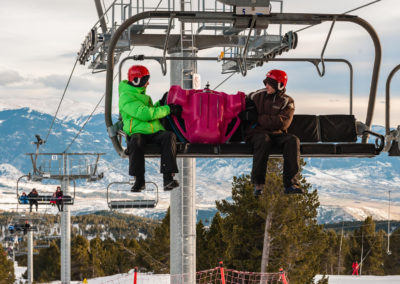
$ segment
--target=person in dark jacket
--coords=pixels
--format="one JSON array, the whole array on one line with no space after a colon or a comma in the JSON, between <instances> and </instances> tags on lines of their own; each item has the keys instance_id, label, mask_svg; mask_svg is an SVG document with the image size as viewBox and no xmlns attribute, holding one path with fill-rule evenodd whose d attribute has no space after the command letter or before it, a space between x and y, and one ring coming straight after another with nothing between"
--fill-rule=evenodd
<instances>
[{"instance_id":1,"label":"person in dark jacket","mask_svg":"<svg viewBox=\"0 0 400 284\"><path fill-rule=\"evenodd\" d=\"M57 186L57 188L55 194L56 204L59 211L62 212L63 210L64 203L63 200L63 191L62 191L60 186Z\"/></svg>"},{"instance_id":2,"label":"person in dark jacket","mask_svg":"<svg viewBox=\"0 0 400 284\"><path fill-rule=\"evenodd\" d=\"M38 193L34 187L31 192L28 195L29 202L30 206L30 212L32 212L32 208L34 204L36 207L36 211L38 211L38 203L37 199L38 197Z\"/></svg>"},{"instance_id":3,"label":"person in dark jacket","mask_svg":"<svg viewBox=\"0 0 400 284\"><path fill-rule=\"evenodd\" d=\"M26 220L24 225L23 228L23 234L26 235L31 226L29 223L30 222Z\"/></svg>"},{"instance_id":4,"label":"person in dark jacket","mask_svg":"<svg viewBox=\"0 0 400 284\"><path fill-rule=\"evenodd\" d=\"M170 131L166 131L159 120L169 115L181 115L182 109L179 105L171 104L162 106L159 101L154 106L151 97L146 94L146 89L149 84L150 73L146 67L139 65L133 65L128 72L128 80L121 81L119 85L119 108L123 123L123 131L128 135L128 141L127 152L129 155L129 175L135 176L135 182L131 190L133 192L139 192L145 188L145 169L144 148L147 143L153 143L161 145L161 167L160 172L163 173L163 180L164 190L171 190L179 186L178 181L173 178L174 174L179 172L176 161L176 137L174 133Z\"/></svg>"},{"instance_id":5,"label":"person in dark jacket","mask_svg":"<svg viewBox=\"0 0 400 284\"><path fill-rule=\"evenodd\" d=\"M304 192L299 186L298 178L300 153L300 143L298 138L294 135L286 133L292 121L295 109L294 101L290 96L286 95L287 74L281 70L270 70L263 81L265 88L249 94L247 98L248 105L253 106L254 110L253 114L255 123L248 127L245 140L253 147L253 163L251 175L252 182L255 186L254 194L257 196L261 195L265 184L267 165L270 152L273 146L282 148L284 160L283 179L285 194L300 194ZM241 113L239 117L243 116L246 113Z\"/></svg>"}]
</instances>

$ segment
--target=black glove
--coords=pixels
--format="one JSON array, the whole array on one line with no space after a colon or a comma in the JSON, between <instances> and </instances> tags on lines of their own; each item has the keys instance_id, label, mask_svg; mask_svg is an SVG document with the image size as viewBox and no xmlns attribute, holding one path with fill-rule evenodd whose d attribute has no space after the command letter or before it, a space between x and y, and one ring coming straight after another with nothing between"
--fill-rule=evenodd
<instances>
[{"instance_id":1,"label":"black glove","mask_svg":"<svg viewBox=\"0 0 400 284\"><path fill-rule=\"evenodd\" d=\"M168 105L170 108L170 113L171 115L180 116L182 112L182 107L180 105L174 104L168 104Z\"/></svg>"},{"instance_id":2,"label":"black glove","mask_svg":"<svg viewBox=\"0 0 400 284\"><path fill-rule=\"evenodd\" d=\"M239 118L243 121L257 121L258 117L258 114L256 109L254 108L250 108L243 111L241 111L238 115Z\"/></svg>"}]
</instances>

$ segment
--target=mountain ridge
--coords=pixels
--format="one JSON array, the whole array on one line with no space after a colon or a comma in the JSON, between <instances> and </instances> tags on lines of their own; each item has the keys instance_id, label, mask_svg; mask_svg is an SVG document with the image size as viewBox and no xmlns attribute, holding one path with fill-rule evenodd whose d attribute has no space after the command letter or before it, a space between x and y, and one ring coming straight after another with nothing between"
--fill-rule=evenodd
<instances>
[{"instance_id":1,"label":"mountain ridge","mask_svg":"<svg viewBox=\"0 0 400 284\"><path fill-rule=\"evenodd\" d=\"M400 179L396 173L400 172L400 164L398 160L384 153L377 157L368 159L356 158L307 158L303 174L319 193L322 206L319 213L319 219L324 222L343 220L360 219L369 214L375 215L382 219L387 215L387 188L393 188L392 202L400 202L400 195L396 192ZM31 144L35 134L40 134L44 140L54 116L28 108L0 110L0 145L1 149L0 164L0 188L3 194L16 191L9 188L15 181L18 175L26 174L31 171L32 163L25 153L32 153L36 151L35 145ZM84 198L95 198L96 194L105 197L105 189L110 182L130 179L127 174L128 164L127 159L121 159L115 152L106 131L103 114L95 114L72 145L68 152L87 153L105 152L99 163L99 171L105 173L104 180L92 185L83 181L78 182L77 194L83 198L82 204L86 203ZM251 169L251 159L247 158L214 159L206 158L198 158L196 162L196 199L200 210L211 210L215 205L215 200L230 198L232 177L244 174L249 174ZM73 119L55 119L52 130L44 146L39 147L42 152L61 153L68 145L89 116L80 116ZM146 179L161 184L161 178L158 159L146 159ZM169 206L169 194L160 191L159 207L162 211ZM107 204L103 202L92 206L81 207L81 211L92 212L97 209L106 209ZM380 126L374 126L373 131L383 132L384 128ZM138 213L145 215L151 213L143 211ZM50 184L44 187L52 188ZM366 204L363 209L362 203ZM90 190L83 188L87 186ZM379 203L378 207L374 206Z\"/></svg>"}]
</instances>

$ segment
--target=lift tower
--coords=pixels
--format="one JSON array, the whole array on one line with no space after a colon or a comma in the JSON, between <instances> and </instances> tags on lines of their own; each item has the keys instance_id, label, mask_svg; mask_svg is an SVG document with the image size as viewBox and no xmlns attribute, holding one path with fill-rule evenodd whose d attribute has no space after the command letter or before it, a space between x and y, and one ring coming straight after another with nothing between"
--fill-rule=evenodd
<instances>
[{"instance_id":1,"label":"lift tower","mask_svg":"<svg viewBox=\"0 0 400 284\"><path fill-rule=\"evenodd\" d=\"M64 195L62 199L65 208L60 212L61 218L61 248L61 284L69 284L71 280L71 234L70 211L70 205L74 205L75 189L72 197L69 186L71 181L80 180L84 179L90 182L96 181L102 178L103 174L97 174L99 157L105 153L38 153L38 151L35 153L28 153L32 161L33 171L27 177L33 181L54 180L59 181ZM52 196L40 195L37 202L43 202L48 203L52 200Z\"/></svg>"}]
</instances>

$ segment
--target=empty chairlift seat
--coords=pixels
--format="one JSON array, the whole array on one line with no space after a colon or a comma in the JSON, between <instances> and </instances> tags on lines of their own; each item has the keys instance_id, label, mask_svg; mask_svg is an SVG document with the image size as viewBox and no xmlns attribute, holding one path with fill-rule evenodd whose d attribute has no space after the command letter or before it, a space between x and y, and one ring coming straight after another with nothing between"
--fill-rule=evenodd
<instances>
[{"instance_id":1,"label":"empty chairlift seat","mask_svg":"<svg viewBox=\"0 0 400 284\"><path fill-rule=\"evenodd\" d=\"M365 134L363 133L358 133L357 124L354 115L295 115L293 122L287 132L297 135L301 142L301 154L307 156L339 156L370 157L379 154L382 149L384 141L384 137L371 131L364 132L374 135L380 140L376 143L363 143L357 142L357 134Z\"/></svg>"},{"instance_id":2,"label":"empty chairlift seat","mask_svg":"<svg viewBox=\"0 0 400 284\"><path fill-rule=\"evenodd\" d=\"M158 201L154 200L142 200L138 199L140 200L128 200L130 201L124 200L115 200L111 201L108 203L111 210L122 209L132 209L151 208L155 208Z\"/></svg>"},{"instance_id":3,"label":"empty chairlift seat","mask_svg":"<svg viewBox=\"0 0 400 284\"><path fill-rule=\"evenodd\" d=\"M110 183L107 187L107 202L108 206L111 210L126 209L136 209L151 208L155 208L158 202L158 188L156 184L152 182L146 182L146 188L141 192L132 192L130 191L133 181L128 181L126 182L114 182Z\"/></svg>"}]
</instances>

